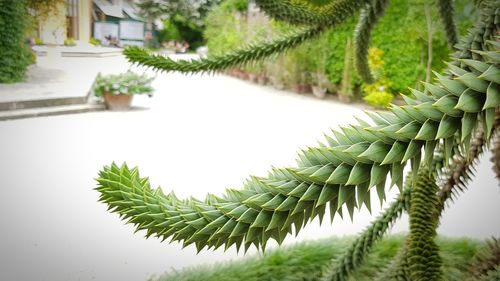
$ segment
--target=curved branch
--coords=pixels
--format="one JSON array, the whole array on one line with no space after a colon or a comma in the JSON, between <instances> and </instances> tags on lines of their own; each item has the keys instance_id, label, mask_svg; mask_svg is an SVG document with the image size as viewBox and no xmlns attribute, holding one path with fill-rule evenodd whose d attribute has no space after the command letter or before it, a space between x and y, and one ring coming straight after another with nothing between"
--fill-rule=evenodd
<instances>
[{"instance_id":1,"label":"curved branch","mask_svg":"<svg viewBox=\"0 0 500 281\"><path fill-rule=\"evenodd\" d=\"M240 66L266 58L278 53L282 53L297 46L310 39L316 37L324 31L325 27L311 27L282 37L270 42L263 42L258 44L248 45L226 54L204 58L197 60L175 60L164 56L153 54L142 48L133 46L125 48L124 53L130 62L149 67L159 71L168 72L178 71L184 73L211 72L219 72L235 66Z\"/></svg>"},{"instance_id":2,"label":"curved branch","mask_svg":"<svg viewBox=\"0 0 500 281\"><path fill-rule=\"evenodd\" d=\"M318 25L331 27L344 21L351 16L362 7L362 5L371 0L341 0L331 1L327 4L318 7L304 2L285 0L255 0L256 5L269 16L277 20L287 22L293 24Z\"/></svg>"}]
</instances>

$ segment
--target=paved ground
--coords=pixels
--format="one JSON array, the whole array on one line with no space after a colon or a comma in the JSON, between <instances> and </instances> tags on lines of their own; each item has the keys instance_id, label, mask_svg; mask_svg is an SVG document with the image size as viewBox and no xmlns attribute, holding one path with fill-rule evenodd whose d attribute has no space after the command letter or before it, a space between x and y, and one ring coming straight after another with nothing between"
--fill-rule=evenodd
<instances>
[{"instance_id":1,"label":"paved ground","mask_svg":"<svg viewBox=\"0 0 500 281\"><path fill-rule=\"evenodd\" d=\"M115 161L140 166L143 175L150 176L154 186L161 184L166 192L173 189L179 197L193 196L202 198L206 192L221 193L225 187L238 187L249 174L263 175L270 166L284 166L293 164L297 148L314 144L328 128L351 121L353 114L360 114L359 108L261 87L223 76L186 76L170 74L159 75L155 85L157 91L154 98L140 97L135 100L136 109L129 112L105 112L0 122L0 175L2 190L0 201L0 280L47 280L51 281L94 280L140 281L168 270L235 258L236 252L204 251L197 256L194 247L182 249L181 245L161 243L154 239L145 240L142 233L134 235L132 227L123 225L116 215L107 213L104 205L97 202L94 179L100 167ZM450 236L469 236L481 238L500 235L500 224L493 223L500 210L500 194L487 162L484 158L478 172L478 179L467 193L456 201L455 208L445 214L440 233ZM355 221L335 219L332 227L329 223L320 227L317 222L310 225L296 238L287 239L287 243L307 239L356 233L364 228L373 217L364 210L355 215ZM126 64L117 65L112 58L101 67L126 68ZM406 231L407 223L395 225L395 232ZM380 209L374 203L374 214ZM393 189L390 198L397 193Z\"/></svg>"},{"instance_id":2,"label":"paved ground","mask_svg":"<svg viewBox=\"0 0 500 281\"><path fill-rule=\"evenodd\" d=\"M39 99L77 97L86 96L98 72L105 73L114 73L126 71L129 66L123 56L116 56L104 58L92 58L80 57L62 58L60 53L70 47L52 47L47 49L47 56L38 57L36 65L30 66L27 76L27 80L21 83L5 84L0 84L0 102L6 102Z\"/></svg>"}]
</instances>

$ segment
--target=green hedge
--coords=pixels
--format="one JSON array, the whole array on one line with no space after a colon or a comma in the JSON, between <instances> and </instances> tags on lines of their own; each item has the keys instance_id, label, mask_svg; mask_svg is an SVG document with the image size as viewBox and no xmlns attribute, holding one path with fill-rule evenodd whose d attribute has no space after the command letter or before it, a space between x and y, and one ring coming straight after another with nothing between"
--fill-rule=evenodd
<instances>
[{"instance_id":1,"label":"green hedge","mask_svg":"<svg viewBox=\"0 0 500 281\"><path fill-rule=\"evenodd\" d=\"M426 48L426 42L421 38L426 38L426 26L423 5L417 0L408 1L393 1L389 4L385 15L376 26L372 36L371 47L379 48L384 51L383 59L385 63L384 70L385 75L391 83L391 92L396 93L401 92L406 93L409 86L415 87L417 82L425 78ZM327 71L329 79L334 83L341 83L346 41L352 36L357 20L353 19L328 33L331 52L327 62ZM438 71L444 67L443 61L446 61L449 55L449 49L446 44L446 40L442 32L435 32L433 38L433 70ZM434 29L438 31L441 27L436 15L433 19ZM360 83L356 78L355 83ZM424 56L422 63L422 52Z\"/></svg>"},{"instance_id":2,"label":"green hedge","mask_svg":"<svg viewBox=\"0 0 500 281\"><path fill-rule=\"evenodd\" d=\"M289 247L283 247L267 252L263 255L248 257L232 262L207 266L201 266L170 273L150 281L272 281L276 280L285 281L301 281L305 280L312 281L320 280L322 269L329 265L332 258L343 252L352 240L351 238L334 238L302 243ZM454 239L438 238L436 243L440 246L443 262L444 280L463 280L473 256L483 243L466 239ZM398 236L393 236L380 241L375 247L365 265L352 275L349 280L364 281L374 280L378 275L390 262L404 242L404 237Z\"/></svg>"},{"instance_id":3,"label":"green hedge","mask_svg":"<svg viewBox=\"0 0 500 281\"><path fill-rule=\"evenodd\" d=\"M28 14L25 0L0 0L0 83L9 83L21 81L25 78L26 71L29 64L33 63L34 59L33 54L25 42L25 32L28 26Z\"/></svg>"},{"instance_id":4,"label":"green hedge","mask_svg":"<svg viewBox=\"0 0 500 281\"><path fill-rule=\"evenodd\" d=\"M376 26L372 36L371 47L383 50L384 76L389 86L388 92L395 94L409 92L407 87L419 87L417 82L425 79L425 71L427 60L427 33L423 2L419 0L410 0L406 1L392 1L388 7L385 15ZM343 75L345 48L347 39L351 38L358 18L354 18L326 33L318 40L307 43L295 50L289 51L282 60L284 64L275 68L283 70L292 69L288 76L297 76L293 70L300 71L308 71L316 69L326 74L330 82L337 85L341 84ZM244 16L236 16L236 11L243 12L246 0L226 0L208 15L205 34L211 53L223 53L238 47L243 43L259 39L249 35L262 34L266 35L266 32L256 32L254 30L267 29L267 35L290 29L287 25L274 22L268 23L263 26L247 26ZM439 72L444 66L444 61L448 60L450 50L447 44L437 13L436 7L432 7L433 15L433 62L432 69ZM470 25L470 19L474 6L466 0L456 0L457 18L461 30ZM359 78L353 72L352 81L353 86L361 86ZM322 59L314 54L326 54Z\"/></svg>"}]
</instances>

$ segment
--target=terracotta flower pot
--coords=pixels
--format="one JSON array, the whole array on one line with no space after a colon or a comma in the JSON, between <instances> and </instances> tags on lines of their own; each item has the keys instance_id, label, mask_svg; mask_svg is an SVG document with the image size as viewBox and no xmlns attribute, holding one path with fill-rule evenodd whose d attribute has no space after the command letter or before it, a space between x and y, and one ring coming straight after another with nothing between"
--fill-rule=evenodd
<instances>
[{"instance_id":1,"label":"terracotta flower pot","mask_svg":"<svg viewBox=\"0 0 500 281\"><path fill-rule=\"evenodd\" d=\"M257 83L258 81L258 77L257 75L253 73L249 73L248 76L248 80L254 83Z\"/></svg>"},{"instance_id":2,"label":"terracotta flower pot","mask_svg":"<svg viewBox=\"0 0 500 281\"><path fill-rule=\"evenodd\" d=\"M326 88L319 86L312 86L312 91L314 96L321 99L325 98L327 90Z\"/></svg>"},{"instance_id":3,"label":"terracotta flower pot","mask_svg":"<svg viewBox=\"0 0 500 281\"><path fill-rule=\"evenodd\" d=\"M263 85L267 85L268 81L268 78L264 75L258 75L257 80L258 80L258 84Z\"/></svg>"},{"instance_id":4,"label":"terracotta flower pot","mask_svg":"<svg viewBox=\"0 0 500 281\"><path fill-rule=\"evenodd\" d=\"M290 90L297 93L301 94L306 93L310 93L312 91L311 86L312 85L304 84L294 84L290 86Z\"/></svg>"},{"instance_id":5,"label":"terracotta flower pot","mask_svg":"<svg viewBox=\"0 0 500 281\"><path fill-rule=\"evenodd\" d=\"M109 93L105 93L103 94L106 105L106 107L110 110L126 110L130 109L130 107L133 97L133 95L129 95L123 94L116 95Z\"/></svg>"},{"instance_id":6,"label":"terracotta flower pot","mask_svg":"<svg viewBox=\"0 0 500 281\"><path fill-rule=\"evenodd\" d=\"M269 79L271 84L272 84L273 87L279 90L281 90L285 89L285 87L284 83L277 78L275 77L270 77Z\"/></svg>"}]
</instances>

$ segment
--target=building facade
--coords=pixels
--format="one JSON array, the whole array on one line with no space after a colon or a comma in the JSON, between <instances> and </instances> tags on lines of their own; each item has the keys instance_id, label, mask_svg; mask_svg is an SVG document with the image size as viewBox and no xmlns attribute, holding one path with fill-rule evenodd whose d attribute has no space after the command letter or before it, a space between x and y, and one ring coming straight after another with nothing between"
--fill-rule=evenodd
<instances>
[{"instance_id":1,"label":"building facade","mask_svg":"<svg viewBox=\"0 0 500 281\"><path fill-rule=\"evenodd\" d=\"M87 43L92 37L105 41L104 37L111 36L126 43L142 45L146 33L144 21L138 16L132 0L66 0L66 2L60 4L56 12L38 25L38 36L44 44L53 45L62 45L66 39L71 38L78 41ZM108 34L110 30L116 30L116 34Z\"/></svg>"}]
</instances>

